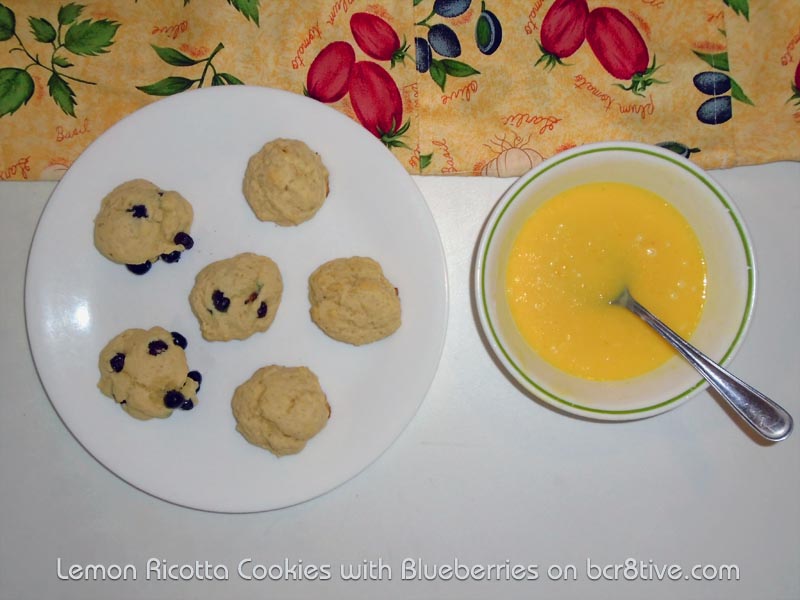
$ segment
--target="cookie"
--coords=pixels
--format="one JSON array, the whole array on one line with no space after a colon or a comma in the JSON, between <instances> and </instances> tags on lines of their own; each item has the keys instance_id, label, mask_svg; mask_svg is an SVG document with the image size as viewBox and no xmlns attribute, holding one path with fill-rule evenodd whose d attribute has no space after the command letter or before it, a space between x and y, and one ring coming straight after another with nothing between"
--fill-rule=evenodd
<instances>
[{"instance_id":1,"label":"cookie","mask_svg":"<svg viewBox=\"0 0 800 600\"><path fill-rule=\"evenodd\" d=\"M170 416L175 408L190 410L198 403L197 396L202 378L199 372L189 370L184 350L188 341L180 334L157 326L150 329L128 329L113 338L101 351L98 364L101 375L98 386L102 393L114 399L130 415L138 419L163 418Z\"/></svg>"},{"instance_id":2,"label":"cookie","mask_svg":"<svg viewBox=\"0 0 800 600\"><path fill-rule=\"evenodd\" d=\"M252 253L244 253L209 264L198 273L189 297L191 308L199 323L203 337L210 341L224 341L249 338L254 333L266 331L273 322L281 300L283 285L279 268L270 258Z\"/></svg>"},{"instance_id":3,"label":"cookie","mask_svg":"<svg viewBox=\"0 0 800 600\"><path fill-rule=\"evenodd\" d=\"M335 259L322 265L313 272L309 279L309 300L311 304L310 313L312 320L331 338L355 345L367 344L384 338L395 332L401 325L401 305L398 291L386 278L379 263L368 257L352 257Z\"/></svg>"},{"instance_id":4,"label":"cookie","mask_svg":"<svg viewBox=\"0 0 800 600\"><path fill-rule=\"evenodd\" d=\"M331 414L330 406L315 374L306 367L288 367L271 365L258 369L248 380L237 387L230 404L237 423L236 429L248 442L268 450L278 456L298 453L305 447L306 443L324 427Z\"/></svg>"},{"instance_id":5,"label":"cookie","mask_svg":"<svg viewBox=\"0 0 800 600\"><path fill-rule=\"evenodd\" d=\"M297 225L313 217L320 208L328 195L328 172L319 155L312 150L302 141L287 139L277 139L266 144L249 159L243 182L243 192L247 201L259 220L273 222L283 226Z\"/></svg>"},{"instance_id":6,"label":"cookie","mask_svg":"<svg viewBox=\"0 0 800 600\"><path fill-rule=\"evenodd\" d=\"M191 204L177 192L162 190L151 182L143 179L136 179L121 184L104 197L94 223L94 244L102 255L116 263L125 264L129 270L137 274L147 273L154 262L160 259L168 263L178 262L183 251L191 249L195 243L189 234L193 218L193 210Z\"/></svg>"}]
</instances>

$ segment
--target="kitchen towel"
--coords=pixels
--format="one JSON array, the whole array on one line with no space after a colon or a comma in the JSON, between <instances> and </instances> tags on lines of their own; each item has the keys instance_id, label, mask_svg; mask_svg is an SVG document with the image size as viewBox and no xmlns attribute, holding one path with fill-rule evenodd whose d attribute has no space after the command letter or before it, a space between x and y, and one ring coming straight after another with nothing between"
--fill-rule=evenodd
<instances>
[{"instance_id":1,"label":"kitchen towel","mask_svg":"<svg viewBox=\"0 0 800 600\"><path fill-rule=\"evenodd\" d=\"M546 0L194 0L3 0L0 4L0 180L58 179L91 141L124 116L160 98L207 86L255 85L283 89L314 98L351 117L383 142L411 174L514 176L565 149L593 141L628 140L662 145L709 169L800 158L800 2L796 0ZM161 132L152 132L155 145Z\"/></svg>"}]
</instances>

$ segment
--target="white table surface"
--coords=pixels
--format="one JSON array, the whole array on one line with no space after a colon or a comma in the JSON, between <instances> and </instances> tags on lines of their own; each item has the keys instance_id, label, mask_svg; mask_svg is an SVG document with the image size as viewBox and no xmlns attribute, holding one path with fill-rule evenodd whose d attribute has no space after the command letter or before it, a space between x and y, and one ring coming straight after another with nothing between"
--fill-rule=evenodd
<instances>
[{"instance_id":1,"label":"white table surface","mask_svg":"<svg viewBox=\"0 0 800 600\"><path fill-rule=\"evenodd\" d=\"M347 598L658 598L795 600L800 597L800 432L781 444L767 445L750 436L723 405L706 392L680 408L651 419L618 424L590 422L556 412L523 393L498 369L478 333L469 290L474 246L487 213L512 181L503 179L415 177L432 210L447 255L451 305L446 342L438 373L415 419L389 450L357 477L317 499L279 511L240 515L214 514L178 507L138 491L95 462L61 423L38 380L27 342L23 305L26 260L36 223L55 184L44 182L0 182L0 532L0 599ZM800 289L800 163L782 163L712 172L738 204L753 238L758 270L757 300L752 326L731 368L800 417L800 323L797 301ZM71 565L100 565L113 577L112 565L134 565L136 580L62 580ZM403 562L418 559L431 570L435 565L474 569L463 582L442 569L434 580L418 580ZM202 566L187 580L160 580L148 564ZM292 580L284 564L331 568L329 581ZM385 564L364 581L344 581L341 566ZM243 560L272 569L273 579L247 580L236 571ZM226 566L229 580L206 580L205 564ZM537 579L520 581L511 576L513 565L530 566ZM693 566L705 566L711 582L691 579ZM682 569L676 580L664 580L663 569L674 564ZM488 580L477 568L500 564ZM558 578L559 568L571 577Z\"/></svg>"}]
</instances>

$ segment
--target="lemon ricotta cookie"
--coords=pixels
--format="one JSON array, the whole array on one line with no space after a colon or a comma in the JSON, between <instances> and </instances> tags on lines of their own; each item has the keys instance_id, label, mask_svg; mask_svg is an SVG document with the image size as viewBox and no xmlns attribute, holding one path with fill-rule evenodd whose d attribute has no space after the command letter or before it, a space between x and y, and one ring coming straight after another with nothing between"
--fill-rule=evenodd
<instances>
[{"instance_id":1,"label":"lemon ricotta cookie","mask_svg":"<svg viewBox=\"0 0 800 600\"><path fill-rule=\"evenodd\" d=\"M367 344L387 337L395 332L401 325L401 305L398 290L384 275L381 265L373 259L366 257L351 257L332 260L318 267L309 278L309 288L310 314L313 321L331 338L355 345Z\"/></svg>"},{"instance_id":2,"label":"lemon ricotta cookie","mask_svg":"<svg viewBox=\"0 0 800 600\"><path fill-rule=\"evenodd\" d=\"M130 415L138 419L163 418L170 416L174 409L190 410L198 403L197 396L202 379L199 371L189 371L184 350L187 346L186 338L178 332L170 332L161 327L157 326L147 330L136 328L125 330L110 341L101 351L98 364L101 375L98 385L101 392L116 401Z\"/></svg>"},{"instance_id":3,"label":"lemon ricotta cookie","mask_svg":"<svg viewBox=\"0 0 800 600\"><path fill-rule=\"evenodd\" d=\"M303 141L280 138L267 143L249 159L243 182L243 192L247 201L258 219L277 223L282 226L298 225L313 217L323 204L329 192L328 179L328 172L319 155L308 147Z\"/></svg>"},{"instance_id":4,"label":"lemon ricotta cookie","mask_svg":"<svg viewBox=\"0 0 800 600\"><path fill-rule=\"evenodd\" d=\"M242 253L232 257L209 264L198 273L189 297L191 308L199 323L203 337L210 341L226 341L236 339L245 339L258 332L265 332L274 320L281 300L283 289L282 277L278 266L271 258L251 253Z\"/></svg>"},{"instance_id":5,"label":"lemon ricotta cookie","mask_svg":"<svg viewBox=\"0 0 800 600\"><path fill-rule=\"evenodd\" d=\"M121 184L104 197L94 223L94 244L101 254L113 262L126 265L131 272L141 275L149 271L154 262L160 259L169 264L179 261L182 252L193 247L194 241L189 234L193 218L193 207L180 193L161 189L153 183L144 179L135 179Z\"/></svg>"},{"instance_id":6,"label":"lemon ricotta cookie","mask_svg":"<svg viewBox=\"0 0 800 600\"><path fill-rule=\"evenodd\" d=\"M303 450L309 440L323 429L331 415L330 405L316 375L306 367L290 367L270 365L258 369L248 380L237 387L231 402L233 414L237 423L236 429L250 443L268 450L277 456L295 454Z\"/></svg>"}]
</instances>

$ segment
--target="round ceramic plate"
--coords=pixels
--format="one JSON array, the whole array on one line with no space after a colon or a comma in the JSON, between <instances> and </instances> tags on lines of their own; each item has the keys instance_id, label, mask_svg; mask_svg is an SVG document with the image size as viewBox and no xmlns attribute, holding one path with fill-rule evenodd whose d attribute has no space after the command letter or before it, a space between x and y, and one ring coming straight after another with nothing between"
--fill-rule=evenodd
<instances>
[{"instance_id":1,"label":"round ceramic plate","mask_svg":"<svg viewBox=\"0 0 800 600\"><path fill-rule=\"evenodd\" d=\"M354 477L391 445L415 414L434 377L443 346L447 315L446 267L439 234L426 203L410 176L381 143L349 118L317 102L295 94L264 88L233 86L187 92L150 105L125 118L99 137L74 163L54 191L39 222L30 253L26 286L26 319L33 356L44 387L67 428L96 459L127 482L148 493L177 504L210 511L244 512L276 509L315 497ZM188 365L204 376L198 407L163 420L136 421L97 389L99 352L112 337L130 327L148 328L157 324L188 338ZM118 184L134 178L147 178L163 188L180 191L194 206L195 218L191 231L196 245L174 265L158 261L147 275L137 276L102 257L93 245L93 221L103 197ZM333 411L327 425L300 454L279 458L246 442L236 430L229 403L235 388L266 364L306 365L318 375ZM400 290L404 322L395 335L359 348L330 339L310 321L306 282L313 269L332 258L359 255L379 260L388 279ZM209 263L249 250L275 259L284 278L284 295L272 328L243 341L209 342L203 340L187 299L197 272ZM242 181L248 158L268 141L281 137L302 140L320 154L330 173L330 194L317 216L295 228L257 221L241 193Z\"/></svg>"}]
</instances>

